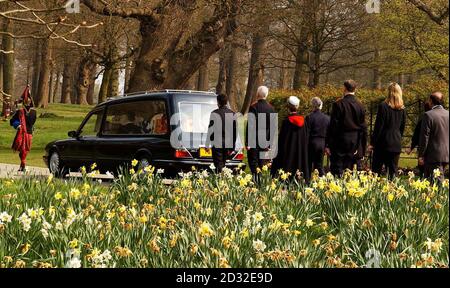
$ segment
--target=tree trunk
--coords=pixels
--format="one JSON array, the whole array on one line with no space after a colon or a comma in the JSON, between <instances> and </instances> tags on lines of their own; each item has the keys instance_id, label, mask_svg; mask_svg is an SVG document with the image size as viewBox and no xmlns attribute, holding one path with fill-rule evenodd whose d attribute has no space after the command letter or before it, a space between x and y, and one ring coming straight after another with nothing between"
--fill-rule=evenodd
<instances>
[{"instance_id":1,"label":"tree trunk","mask_svg":"<svg viewBox=\"0 0 450 288\"><path fill-rule=\"evenodd\" d=\"M51 56L52 58L51 51L52 53L50 39L47 38L43 40L41 60L41 70L39 76L39 83L38 87L37 96L38 102L37 107L44 108L48 108L48 104L49 100L48 96L49 94L49 80L50 74Z\"/></svg>"},{"instance_id":2,"label":"tree trunk","mask_svg":"<svg viewBox=\"0 0 450 288\"><path fill-rule=\"evenodd\" d=\"M130 78L132 71L132 57L127 57L126 60L125 66L124 87L124 91L128 91L129 86ZM129 53L130 49L129 45L128 47L127 45L127 53Z\"/></svg>"},{"instance_id":3,"label":"tree trunk","mask_svg":"<svg viewBox=\"0 0 450 288\"><path fill-rule=\"evenodd\" d=\"M398 75L398 84L403 88L405 84L405 75L402 73Z\"/></svg>"},{"instance_id":4,"label":"tree trunk","mask_svg":"<svg viewBox=\"0 0 450 288\"><path fill-rule=\"evenodd\" d=\"M173 21L167 18L164 19L159 22L149 18L144 18L140 19L140 28L142 39L140 53L135 64L135 68L130 80L129 92L143 91L161 88L166 89L177 89L185 86L192 77L210 57L224 46L225 39L235 31L238 25L235 16L240 9L241 1L231 1L230 5L217 5L214 13L210 20L203 23L199 29L180 47L180 43L184 36L183 19L189 20L192 13L183 13L185 14L180 21ZM167 39L166 29L174 27L174 31L181 31L175 37Z\"/></svg>"},{"instance_id":5,"label":"tree trunk","mask_svg":"<svg viewBox=\"0 0 450 288\"><path fill-rule=\"evenodd\" d=\"M71 102L72 86L72 76L73 70L69 60L65 60L68 61L64 64L63 77L61 93L61 103L68 104L72 103Z\"/></svg>"},{"instance_id":6,"label":"tree trunk","mask_svg":"<svg viewBox=\"0 0 450 288\"><path fill-rule=\"evenodd\" d=\"M0 99L3 100L3 92L2 94L3 88L3 53L0 53ZM3 48L2 43L0 43L0 49L1 49L6 50L4 49Z\"/></svg>"},{"instance_id":7,"label":"tree trunk","mask_svg":"<svg viewBox=\"0 0 450 288\"><path fill-rule=\"evenodd\" d=\"M111 72L110 82L108 86L108 98L113 97L115 97L119 95L119 83L120 71L117 67L115 64Z\"/></svg>"},{"instance_id":8,"label":"tree trunk","mask_svg":"<svg viewBox=\"0 0 450 288\"><path fill-rule=\"evenodd\" d=\"M372 88L378 90L382 89L382 83L381 74L379 69L380 65L379 63L380 57L380 52L378 48L376 48L374 54L374 60L375 66L373 70L373 79Z\"/></svg>"},{"instance_id":9,"label":"tree trunk","mask_svg":"<svg viewBox=\"0 0 450 288\"><path fill-rule=\"evenodd\" d=\"M228 95L231 108L232 108L234 112L238 110L238 105L235 83L236 77L237 53L237 45L233 43L232 42L230 49L227 61L226 69L227 73L226 80L226 94Z\"/></svg>"},{"instance_id":10,"label":"tree trunk","mask_svg":"<svg viewBox=\"0 0 450 288\"><path fill-rule=\"evenodd\" d=\"M55 66L53 60L50 65L50 80L49 84L48 95L49 103L53 103L53 98L54 86L53 88L55 81Z\"/></svg>"},{"instance_id":11,"label":"tree trunk","mask_svg":"<svg viewBox=\"0 0 450 288\"><path fill-rule=\"evenodd\" d=\"M57 71L55 77L56 75L55 83L53 91L52 100L53 103L55 103L57 102L56 95L58 95L60 85L61 75L61 73L59 65L56 71Z\"/></svg>"},{"instance_id":12,"label":"tree trunk","mask_svg":"<svg viewBox=\"0 0 450 288\"><path fill-rule=\"evenodd\" d=\"M95 98L95 85L97 69L97 64L96 64L91 67L90 76L90 81L88 90L87 95L87 101L89 105L93 105L96 103Z\"/></svg>"},{"instance_id":13,"label":"tree trunk","mask_svg":"<svg viewBox=\"0 0 450 288\"><path fill-rule=\"evenodd\" d=\"M317 87L320 83L320 72L321 74L320 67L320 52L316 51L314 52L310 52L309 55L309 68L310 66L309 82L308 86L311 88Z\"/></svg>"},{"instance_id":14,"label":"tree trunk","mask_svg":"<svg viewBox=\"0 0 450 288\"><path fill-rule=\"evenodd\" d=\"M15 60L14 53L3 54L3 88L3 96L2 115L5 115L6 109L10 106L11 98L14 93L14 62ZM3 50L8 51L14 51L14 40L11 36L4 34L2 38L2 42ZM7 19L3 25L3 31L8 32L13 32L13 24L11 20Z\"/></svg>"},{"instance_id":15,"label":"tree trunk","mask_svg":"<svg viewBox=\"0 0 450 288\"><path fill-rule=\"evenodd\" d=\"M228 49L224 48L220 51L219 56L219 72L218 79L216 87L216 92L217 94L221 94L226 93L226 86L227 66L227 50Z\"/></svg>"},{"instance_id":16,"label":"tree trunk","mask_svg":"<svg viewBox=\"0 0 450 288\"><path fill-rule=\"evenodd\" d=\"M263 55L262 55L265 48L265 39L261 34L256 34L253 38L252 45L252 49L250 63L248 81L246 93L243 105L241 109L241 114L246 114L256 95L257 90L259 85L263 82L264 62Z\"/></svg>"},{"instance_id":17,"label":"tree trunk","mask_svg":"<svg viewBox=\"0 0 450 288\"><path fill-rule=\"evenodd\" d=\"M99 97L98 103L102 103L106 101L107 100L109 87L112 70L110 67L106 67L104 72L103 73L102 83L100 89L99 94L98 98Z\"/></svg>"},{"instance_id":18,"label":"tree trunk","mask_svg":"<svg viewBox=\"0 0 450 288\"><path fill-rule=\"evenodd\" d=\"M126 8L108 5L104 1L82 0L83 4L95 13L107 16L118 16L137 19L140 25L139 29L141 38L140 49L130 81L129 88L126 93L159 89L177 89L186 85L192 77L209 58L223 47L226 38L232 34L238 27L237 18L245 1L240 0L226 1L220 1L211 6L211 15L207 20L200 24L198 30L194 31L187 28L186 24L196 20L192 8L200 3L194 0L184 1L164 1L154 9Z\"/></svg>"},{"instance_id":19,"label":"tree trunk","mask_svg":"<svg viewBox=\"0 0 450 288\"><path fill-rule=\"evenodd\" d=\"M79 99L77 87L78 74L78 70L77 68L79 64L78 62L77 65L71 68L73 69L72 72L71 84L72 88L71 101L72 104L77 104Z\"/></svg>"},{"instance_id":20,"label":"tree trunk","mask_svg":"<svg viewBox=\"0 0 450 288\"><path fill-rule=\"evenodd\" d=\"M305 82L305 67L308 63L308 55L307 46L303 43L299 43L297 47L297 51L296 58L293 82L292 86L293 90L298 90L302 88L306 83Z\"/></svg>"},{"instance_id":21,"label":"tree trunk","mask_svg":"<svg viewBox=\"0 0 450 288\"><path fill-rule=\"evenodd\" d=\"M78 97L78 102L76 102L80 105L88 105L89 103L87 97L88 92L90 84L91 84L91 75L92 67L95 66L92 61L90 55L86 55L86 56L82 58L79 66L77 83L76 86Z\"/></svg>"},{"instance_id":22,"label":"tree trunk","mask_svg":"<svg viewBox=\"0 0 450 288\"><path fill-rule=\"evenodd\" d=\"M282 59L283 57L280 69L280 75L278 83L278 89L282 89L283 90L288 89L288 73L289 71L287 65L288 67L288 62L289 61L285 60L288 56L287 50L285 47L282 52Z\"/></svg>"},{"instance_id":23,"label":"tree trunk","mask_svg":"<svg viewBox=\"0 0 450 288\"><path fill-rule=\"evenodd\" d=\"M35 103L39 102L38 101L38 96L37 98L38 93L39 83L39 78L41 67L41 59L42 41L41 39L37 39L36 41L35 39L35 52L33 58L33 69L31 89L31 96L32 96Z\"/></svg>"},{"instance_id":24,"label":"tree trunk","mask_svg":"<svg viewBox=\"0 0 450 288\"><path fill-rule=\"evenodd\" d=\"M198 72L197 85L197 90L200 91L208 91L209 89L208 65L206 62L205 64L201 66Z\"/></svg>"}]
</instances>

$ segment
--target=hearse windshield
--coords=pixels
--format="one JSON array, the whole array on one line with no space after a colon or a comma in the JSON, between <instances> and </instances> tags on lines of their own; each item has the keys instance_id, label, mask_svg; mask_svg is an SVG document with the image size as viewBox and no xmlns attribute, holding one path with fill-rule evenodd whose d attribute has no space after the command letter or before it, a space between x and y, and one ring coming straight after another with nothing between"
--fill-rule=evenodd
<instances>
[{"instance_id":1,"label":"hearse windshield","mask_svg":"<svg viewBox=\"0 0 450 288\"><path fill-rule=\"evenodd\" d=\"M207 134L208 130L210 116L211 112L218 108L217 105L217 100L215 96L184 95L180 95L176 97L176 105L179 115L180 123L182 132L188 133L201 134Z\"/></svg>"}]
</instances>

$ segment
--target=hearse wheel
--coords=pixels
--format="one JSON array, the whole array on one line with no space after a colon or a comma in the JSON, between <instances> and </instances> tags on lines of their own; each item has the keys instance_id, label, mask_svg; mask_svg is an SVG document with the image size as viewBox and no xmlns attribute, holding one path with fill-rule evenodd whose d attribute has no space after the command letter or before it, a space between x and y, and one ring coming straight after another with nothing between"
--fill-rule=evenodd
<instances>
[{"instance_id":1,"label":"hearse wheel","mask_svg":"<svg viewBox=\"0 0 450 288\"><path fill-rule=\"evenodd\" d=\"M143 170L147 167L151 166L150 161L148 156L141 156L143 157L139 157L138 162L138 166L137 164L138 170Z\"/></svg>"},{"instance_id":2,"label":"hearse wheel","mask_svg":"<svg viewBox=\"0 0 450 288\"><path fill-rule=\"evenodd\" d=\"M51 174L58 178L65 178L68 172L68 170L62 166L62 162L61 162L59 154L55 151L54 151L50 154L49 163L49 170Z\"/></svg>"}]
</instances>

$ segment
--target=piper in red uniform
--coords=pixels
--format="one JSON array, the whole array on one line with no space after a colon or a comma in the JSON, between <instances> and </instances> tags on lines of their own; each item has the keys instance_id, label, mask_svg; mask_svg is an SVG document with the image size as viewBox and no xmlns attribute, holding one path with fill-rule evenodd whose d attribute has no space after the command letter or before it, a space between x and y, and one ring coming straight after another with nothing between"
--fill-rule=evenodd
<instances>
[{"instance_id":1,"label":"piper in red uniform","mask_svg":"<svg viewBox=\"0 0 450 288\"><path fill-rule=\"evenodd\" d=\"M25 172L26 158L28 154L31 149L32 139L33 127L36 121L36 112L33 108L34 104L30 94L29 86L27 86L21 97L20 101L23 105L23 107L15 112L10 121L10 125L14 127L17 131L15 138L12 145L12 149L17 152L19 152L20 161L21 161L19 172Z\"/></svg>"}]
</instances>

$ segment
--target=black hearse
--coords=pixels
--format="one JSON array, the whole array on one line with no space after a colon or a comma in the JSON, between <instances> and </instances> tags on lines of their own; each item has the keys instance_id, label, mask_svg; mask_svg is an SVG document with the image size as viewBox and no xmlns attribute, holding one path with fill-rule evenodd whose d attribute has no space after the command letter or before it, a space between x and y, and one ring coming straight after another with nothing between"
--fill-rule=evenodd
<instances>
[{"instance_id":1,"label":"black hearse","mask_svg":"<svg viewBox=\"0 0 450 288\"><path fill-rule=\"evenodd\" d=\"M205 145L209 121L210 113L217 108L216 94L207 92L168 90L164 91L137 93L112 99L96 106L86 117L82 122L78 130L68 132L70 139L54 141L46 145L44 160L48 166L51 173L57 176L65 176L69 171L76 172L83 166L88 167L95 162L102 172L115 172L119 166L128 164L134 159L138 160L140 168L151 165L157 168L161 168L170 173L191 170L193 166L197 168L207 168L212 165L211 151ZM242 164L244 155L240 149L229 155L227 166L232 169Z\"/></svg>"}]
</instances>

